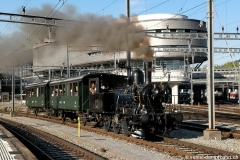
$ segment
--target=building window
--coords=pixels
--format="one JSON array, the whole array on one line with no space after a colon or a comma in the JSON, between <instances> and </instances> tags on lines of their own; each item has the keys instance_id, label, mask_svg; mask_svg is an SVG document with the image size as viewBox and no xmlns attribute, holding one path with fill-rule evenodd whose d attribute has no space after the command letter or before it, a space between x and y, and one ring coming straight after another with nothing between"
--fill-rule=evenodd
<instances>
[{"instance_id":1,"label":"building window","mask_svg":"<svg viewBox=\"0 0 240 160\"><path fill-rule=\"evenodd\" d=\"M167 30L161 30L162 33L169 33L171 31L169 30L165 29Z\"/></svg>"},{"instance_id":2,"label":"building window","mask_svg":"<svg viewBox=\"0 0 240 160\"><path fill-rule=\"evenodd\" d=\"M184 33L185 31L186 30L178 29L175 31L179 33Z\"/></svg>"},{"instance_id":3,"label":"building window","mask_svg":"<svg viewBox=\"0 0 240 160\"><path fill-rule=\"evenodd\" d=\"M197 33L197 31L195 30L190 30L190 33Z\"/></svg>"}]
</instances>

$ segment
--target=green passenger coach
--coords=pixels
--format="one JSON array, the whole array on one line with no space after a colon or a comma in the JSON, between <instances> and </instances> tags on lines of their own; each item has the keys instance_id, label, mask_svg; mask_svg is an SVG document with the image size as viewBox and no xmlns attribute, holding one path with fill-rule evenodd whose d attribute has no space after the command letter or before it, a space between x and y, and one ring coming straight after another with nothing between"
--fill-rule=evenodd
<instances>
[{"instance_id":1,"label":"green passenger coach","mask_svg":"<svg viewBox=\"0 0 240 160\"><path fill-rule=\"evenodd\" d=\"M46 116L51 117L52 115L59 116L65 121L66 117L68 117L73 120L77 118L81 113L86 113L86 111L90 109L89 104L93 104L89 101L89 97L100 97L103 93L108 91L113 88L117 85L113 78L116 77L120 78L121 82L118 86L122 86L124 82L126 84L125 76L118 76L109 74L99 73L95 74L91 74L78 77L74 78L60 80L42 83L37 83L31 84L26 87L27 96L26 97L26 105L30 108L28 109L33 109L36 114L44 108L46 112ZM92 88L95 93L90 92Z\"/></svg>"}]
</instances>

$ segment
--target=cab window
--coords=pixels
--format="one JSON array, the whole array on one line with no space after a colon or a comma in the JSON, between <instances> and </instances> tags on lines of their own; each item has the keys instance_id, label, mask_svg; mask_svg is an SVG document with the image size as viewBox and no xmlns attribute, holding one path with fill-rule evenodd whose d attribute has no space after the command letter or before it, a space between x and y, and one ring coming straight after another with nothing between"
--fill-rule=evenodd
<instances>
[{"instance_id":1,"label":"cab window","mask_svg":"<svg viewBox=\"0 0 240 160\"><path fill-rule=\"evenodd\" d=\"M91 94L95 94L97 91L97 84L96 80L91 80L90 82L90 86L89 90Z\"/></svg>"},{"instance_id":2,"label":"cab window","mask_svg":"<svg viewBox=\"0 0 240 160\"><path fill-rule=\"evenodd\" d=\"M100 91L104 91L108 89L109 89L108 82L107 80L100 80Z\"/></svg>"}]
</instances>

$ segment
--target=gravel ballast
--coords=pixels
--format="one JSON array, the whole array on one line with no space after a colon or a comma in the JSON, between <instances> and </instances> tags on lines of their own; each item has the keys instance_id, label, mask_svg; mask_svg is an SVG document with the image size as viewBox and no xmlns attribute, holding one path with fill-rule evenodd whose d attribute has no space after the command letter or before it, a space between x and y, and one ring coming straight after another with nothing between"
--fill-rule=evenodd
<instances>
[{"instance_id":1,"label":"gravel ballast","mask_svg":"<svg viewBox=\"0 0 240 160\"><path fill-rule=\"evenodd\" d=\"M78 137L78 132L76 128L69 127L64 125L48 122L40 120L23 117L11 117L5 114L1 114L0 118L1 117L16 121L22 123L49 133L59 137L67 140L77 145L87 149L93 152L101 155L106 158L113 160L167 160L165 159L172 160L179 160L179 157L172 157L168 154L159 152L146 147L139 146L128 142L112 138L112 137L101 135L91 132L81 130L81 137Z\"/></svg>"},{"instance_id":2,"label":"gravel ballast","mask_svg":"<svg viewBox=\"0 0 240 160\"><path fill-rule=\"evenodd\" d=\"M176 157L172 157L168 154L162 153L146 147L142 147L128 142L112 138L112 137L102 135L98 135L94 133L82 130L81 131L81 138L77 137L78 132L76 128L69 127L64 125L58 124L53 123L35 119L31 119L26 117L11 117L6 114L1 114L0 118L1 117L17 121L17 122L29 125L57 136L66 139L75 144L78 145L109 159L118 160L123 160L127 159L129 160L138 159L142 160L165 159L176 160L180 158ZM171 132L169 136L185 141L197 144L219 149L235 153L240 153L240 140L236 139L224 138L220 141L214 140L204 140L202 132L191 131L184 129L179 129ZM107 152L103 152L104 149Z\"/></svg>"},{"instance_id":3,"label":"gravel ballast","mask_svg":"<svg viewBox=\"0 0 240 160\"><path fill-rule=\"evenodd\" d=\"M178 130L172 131L170 134L171 137L174 137L183 141L185 141L201 145L206 146L223 150L235 153L240 153L240 140L238 139L222 138L222 140L221 141L215 140L204 140L203 133L201 132L190 131L185 129L180 129Z\"/></svg>"}]
</instances>

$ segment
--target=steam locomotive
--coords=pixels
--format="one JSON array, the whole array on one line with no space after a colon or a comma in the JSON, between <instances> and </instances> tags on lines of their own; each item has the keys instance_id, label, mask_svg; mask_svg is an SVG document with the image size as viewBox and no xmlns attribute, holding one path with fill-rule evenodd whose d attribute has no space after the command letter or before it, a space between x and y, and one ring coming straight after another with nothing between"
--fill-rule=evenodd
<instances>
[{"instance_id":1,"label":"steam locomotive","mask_svg":"<svg viewBox=\"0 0 240 160\"><path fill-rule=\"evenodd\" d=\"M41 111L45 111L46 116L50 118L51 116L60 117L64 123L67 117L73 121L80 117L82 123L86 125L90 124L95 126L102 127L107 131L113 130L116 134L121 133L128 136L130 135L141 138L148 138L151 134L164 133L174 128L176 124L181 122L183 118L182 114L176 109L169 109L165 112L165 107L163 106L164 100L167 101L166 97L170 97L165 94L164 87L151 83L151 71L146 69L145 74L145 84L144 81L144 73L140 70L133 71L131 77L105 73L97 73L84 75L84 76L55 81L40 83L29 84L26 88L26 106L37 115ZM151 69L151 63L147 61L146 66Z\"/></svg>"}]
</instances>

